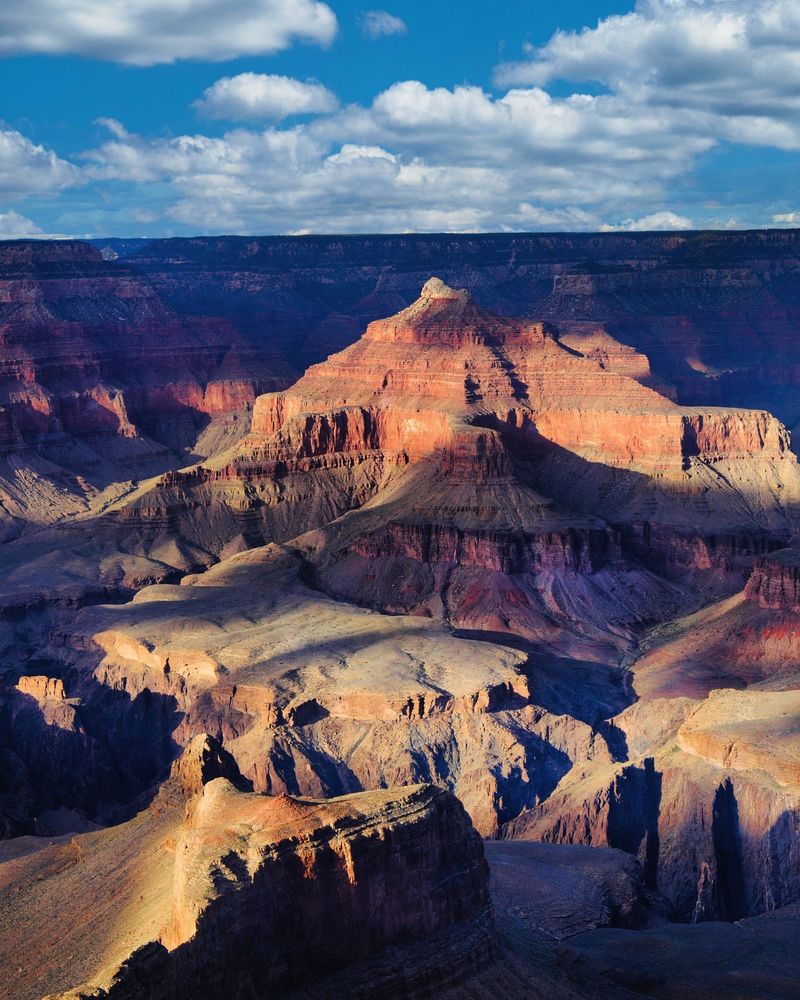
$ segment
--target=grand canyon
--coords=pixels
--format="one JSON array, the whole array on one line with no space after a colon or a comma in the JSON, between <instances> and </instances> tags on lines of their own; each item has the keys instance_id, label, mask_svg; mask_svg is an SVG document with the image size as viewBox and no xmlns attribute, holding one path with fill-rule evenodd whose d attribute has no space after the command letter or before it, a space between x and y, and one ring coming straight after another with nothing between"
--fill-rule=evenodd
<instances>
[{"instance_id":1,"label":"grand canyon","mask_svg":"<svg viewBox=\"0 0 800 1000\"><path fill-rule=\"evenodd\" d=\"M800 452L800 229L719 232L30 240L0 241L0 995L11 1000L314 998L488 1000L492 998L793 998L800 976Z\"/></svg>"}]
</instances>

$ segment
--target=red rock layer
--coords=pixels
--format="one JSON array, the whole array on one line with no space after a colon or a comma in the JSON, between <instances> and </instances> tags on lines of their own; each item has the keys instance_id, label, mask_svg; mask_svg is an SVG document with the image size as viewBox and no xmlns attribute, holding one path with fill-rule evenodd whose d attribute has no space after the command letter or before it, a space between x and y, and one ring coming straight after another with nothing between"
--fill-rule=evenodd
<instances>
[{"instance_id":1,"label":"red rock layer","mask_svg":"<svg viewBox=\"0 0 800 1000\"><path fill-rule=\"evenodd\" d=\"M655 382L644 376L648 385L672 384L681 403L767 408L791 427L800 420L800 239L794 230L764 232L458 235L279 238L204 238L152 241L133 258L151 277L160 293L184 312L226 316L252 335L286 345L299 369L345 347L359 336L369 321L398 311L414 299L429 274L440 274L451 285L470 288L484 307L498 313L547 319L559 327L571 348L590 354L599 349L609 357L608 367L634 363L608 344L580 345L599 328L649 359ZM624 372L634 378L644 375L641 362Z\"/></svg>"},{"instance_id":2,"label":"red rock layer","mask_svg":"<svg viewBox=\"0 0 800 1000\"><path fill-rule=\"evenodd\" d=\"M547 570L557 572L564 571L591 574L622 555L619 548L606 530L576 529L536 533L458 529L452 525L392 522L385 527L359 538L348 551L369 561L392 557L405 558L428 564L448 563L468 567L475 567L509 575Z\"/></svg>"},{"instance_id":3,"label":"red rock layer","mask_svg":"<svg viewBox=\"0 0 800 1000\"><path fill-rule=\"evenodd\" d=\"M597 621L618 621L611 607L617 593L630 621L641 621L647 599L674 610L673 592L651 593L652 581L627 577L576 593L576 578L637 570L630 557L726 573L748 559L722 555L722 536L763 538L770 531L785 530L789 505L800 502L800 475L783 426L766 411L685 409L601 360L562 346L547 325L493 316L477 306L468 295L432 277L416 302L389 319L373 321L360 341L310 369L291 389L257 398L250 434L232 451L199 468L167 476L159 488L130 504L122 516L179 530L193 543L211 547L188 512L202 509L215 539L285 540L331 523L315 541L319 583L339 596L386 608L436 613L428 598L450 589L452 621L472 622L480 601L524 607L524 634L533 634L548 615L586 618L587 603ZM356 507L364 510L339 528L332 521ZM474 574L453 589L452 568ZM526 577L508 586L501 577ZM596 514L620 525L611 530Z\"/></svg>"},{"instance_id":4,"label":"red rock layer","mask_svg":"<svg viewBox=\"0 0 800 1000\"><path fill-rule=\"evenodd\" d=\"M408 406L412 400L425 414L438 410L465 417L493 413L501 422L534 432L552 443L590 459L655 475L679 475L692 457L705 461L748 459L758 455L782 457L788 450L788 435L777 420L765 412L682 410L664 397L620 373L562 347L545 325L497 318L478 308L464 291L456 292L434 278L424 286L420 299L393 318L372 322L360 342L311 369L291 390L279 396L259 398L254 411L253 435L271 435L298 413L332 410L348 406ZM428 445L430 451L438 442L433 438Z\"/></svg>"},{"instance_id":5,"label":"red rock layer","mask_svg":"<svg viewBox=\"0 0 800 1000\"><path fill-rule=\"evenodd\" d=\"M757 559L745 590L746 596L757 603L763 608L800 614L800 552L793 549L783 549Z\"/></svg>"}]
</instances>

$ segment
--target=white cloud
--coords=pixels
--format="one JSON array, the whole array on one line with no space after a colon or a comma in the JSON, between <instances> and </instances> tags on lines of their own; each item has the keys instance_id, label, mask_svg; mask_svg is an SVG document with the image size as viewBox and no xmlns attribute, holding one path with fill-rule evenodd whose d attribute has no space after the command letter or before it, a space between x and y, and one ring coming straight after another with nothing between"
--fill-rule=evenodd
<instances>
[{"instance_id":1,"label":"white cloud","mask_svg":"<svg viewBox=\"0 0 800 1000\"><path fill-rule=\"evenodd\" d=\"M654 231L674 231L691 230L693 226L692 220L670 211L661 211L636 219L627 219L616 225L606 224L600 227L601 231L611 232L620 231L643 231L647 232Z\"/></svg>"},{"instance_id":2,"label":"white cloud","mask_svg":"<svg viewBox=\"0 0 800 1000\"><path fill-rule=\"evenodd\" d=\"M206 90L195 106L204 116L234 121L255 120L281 120L292 115L310 113L318 114L334 111L338 106L338 99L329 89L315 81L301 81L286 76L261 74L246 72L233 77L223 77Z\"/></svg>"},{"instance_id":3,"label":"white cloud","mask_svg":"<svg viewBox=\"0 0 800 1000\"><path fill-rule=\"evenodd\" d=\"M328 5L317 0L236 0L235 5L226 0L45 0L28 0L0 4L0 56L31 53L72 54L144 66L190 59L225 60L241 56L273 53L289 47L295 40L329 45L338 29L335 15Z\"/></svg>"},{"instance_id":4,"label":"white cloud","mask_svg":"<svg viewBox=\"0 0 800 1000\"><path fill-rule=\"evenodd\" d=\"M58 157L54 152L34 143L17 131L0 129L0 198L7 200L17 200L33 194L60 190L78 181L78 172L73 165Z\"/></svg>"},{"instance_id":5,"label":"white cloud","mask_svg":"<svg viewBox=\"0 0 800 1000\"><path fill-rule=\"evenodd\" d=\"M772 221L777 224L793 226L800 226L800 211L794 211L786 213L780 213L772 215Z\"/></svg>"},{"instance_id":6,"label":"white cloud","mask_svg":"<svg viewBox=\"0 0 800 1000\"><path fill-rule=\"evenodd\" d=\"M40 236L44 235L42 229L36 225L29 219L13 211L4 213L0 213L0 239L11 239Z\"/></svg>"},{"instance_id":7,"label":"white cloud","mask_svg":"<svg viewBox=\"0 0 800 1000\"><path fill-rule=\"evenodd\" d=\"M663 205L663 186L684 171L711 142L685 128L681 144L659 116L650 113L624 118L615 98L576 96L560 100L537 88L514 90L497 99L477 87L432 88L407 80L378 95L369 108L351 106L291 128L233 129L222 136L184 135L169 139L128 135L118 122L108 123L112 138L89 154L89 179L133 183L161 198L173 194L161 213L196 229L200 219L205 231L368 231L517 229L534 228L593 229L621 216L620 207L643 206L641 213L670 228L685 221L675 214L654 215Z\"/></svg>"},{"instance_id":8,"label":"white cloud","mask_svg":"<svg viewBox=\"0 0 800 1000\"><path fill-rule=\"evenodd\" d=\"M129 135L119 122L105 121L111 137L88 154L83 176L90 182L115 185L104 225L119 227L120 198L132 198L144 218L169 219L177 231L244 232L560 229L649 230L765 223L787 206L787 192L747 190L742 204L716 192L710 201L706 178L688 179L699 158L729 140L800 149L800 9L794 0L642 0L631 14L603 19L596 28L577 33L557 33L544 48L529 50L526 60L498 70L507 87L495 95L473 85L432 88L412 79L395 83L366 106L323 107L331 92L308 94L317 84L247 73L217 82L201 99L207 111L240 120L315 110L316 117L291 127L235 128L222 135L181 135L171 138ZM569 96L554 96L546 87L557 78L600 81L601 87L578 87ZM784 212L772 221L787 225L800 222L795 213Z\"/></svg>"},{"instance_id":9,"label":"white cloud","mask_svg":"<svg viewBox=\"0 0 800 1000\"><path fill-rule=\"evenodd\" d=\"M633 13L602 19L596 28L573 32L557 32L543 48L528 46L526 60L500 66L495 77L502 86L532 85L543 86L557 79L601 83L631 107L666 109L696 115L709 135L730 141L790 149L800 149L800 6L796 0L639 0Z\"/></svg>"},{"instance_id":10,"label":"white cloud","mask_svg":"<svg viewBox=\"0 0 800 1000\"><path fill-rule=\"evenodd\" d=\"M98 125L107 129L119 139L124 139L128 138L129 134L123 124L114 118L104 117L95 118L94 124Z\"/></svg>"},{"instance_id":11,"label":"white cloud","mask_svg":"<svg viewBox=\"0 0 800 1000\"><path fill-rule=\"evenodd\" d=\"M361 13L358 17L358 22L363 34L369 38L374 39L404 34L408 31L407 25L402 19L383 10L370 10Z\"/></svg>"}]
</instances>

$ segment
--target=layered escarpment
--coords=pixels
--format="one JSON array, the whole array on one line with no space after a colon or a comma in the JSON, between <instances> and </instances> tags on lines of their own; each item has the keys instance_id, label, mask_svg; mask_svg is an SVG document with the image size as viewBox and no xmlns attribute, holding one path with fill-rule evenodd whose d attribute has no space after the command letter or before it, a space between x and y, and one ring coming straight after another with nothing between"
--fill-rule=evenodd
<instances>
[{"instance_id":1,"label":"layered escarpment","mask_svg":"<svg viewBox=\"0 0 800 1000\"><path fill-rule=\"evenodd\" d=\"M161 295L185 313L227 316L242 331L283 344L300 370L355 341L371 320L397 312L416 298L419 288L431 274L440 274L451 286L468 287L486 308L501 314L545 319L558 327L570 348L594 355L608 367L626 365L625 373L657 388L666 382L682 404L767 408L792 428L800 421L800 359L797 334L800 327L800 244L796 230L740 232L363 236L291 238L269 237L170 239L151 242L131 258L148 274ZM603 334L631 347L627 353L603 342ZM649 377L642 362L631 358L631 349L648 358Z\"/></svg>"},{"instance_id":2,"label":"layered escarpment","mask_svg":"<svg viewBox=\"0 0 800 1000\"><path fill-rule=\"evenodd\" d=\"M0 913L5 984L17 998L143 995L176 998L278 995L344 968L366 997L379 995L370 980L385 948L401 948L395 973L379 977L381 996L413 997L426 982L445 986L472 971L489 957L492 948L487 869L480 840L456 799L442 790L423 785L323 800L290 796L268 797L242 791L234 762L213 739L201 735L188 749L150 808L123 826L66 840L6 845Z\"/></svg>"},{"instance_id":3,"label":"layered escarpment","mask_svg":"<svg viewBox=\"0 0 800 1000\"><path fill-rule=\"evenodd\" d=\"M734 474L735 466L783 463L790 487L795 487L788 433L774 417L763 411L686 409L621 373L563 346L547 325L495 317L479 308L464 291L454 291L437 279L430 279L416 302L392 318L373 322L358 343L310 369L289 392L261 397L255 405L251 436L244 447L262 445L297 456L318 454L321 441L328 451L403 450L411 461L472 441L475 465L491 451L487 436L471 438L466 429L470 423L527 438L530 451L538 444L563 449L583 460L673 482L676 493L690 486L699 466L720 465ZM312 438L302 436L305 425Z\"/></svg>"},{"instance_id":4,"label":"layered escarpment","mask_svg":"<svg viewBox=\"0 0 800 1000\"><path fill-rule=\"evenodd\" d=\"M142 527L160 525L211 551L265 541L284 541L316 531L304 544L318 583L338 596L390 610L430 613L464 627L509 628L534 638L566 622L593 636L604 631L624 640L646 619L663 618L686 605L685 570L705 574L723 589L734 589L753 554L781 544L800 505L800 473L783 426L766 411L685 409L604 360L562 345L547 324L493 316L474 303L469 294L431 278L416 302L389 319L373 321L359 342L311 369L289 391L261 396L255 404L250 432L236 447L193 469L167 475L157 487L135 494L114 516ZM660 582L642 569L642 562L673 580ZM504 602L511 614L495 613Z\"/></svg>"},{"instance_id":5,"label":"layered escarpment","mask_svg":"<svg viewBox=\"0 0 800 1000\"><path fill-rule=\"evenodd\" d=\"M718 687L791 687L800 650L800 614L796 602L794 582L798 554L796 549L783 549L755 556L750 575L743 590L721 601L713 602L695 613L679 619L650 640L635 666L637 691L648 697L704 697Z\"/></svg>"},{"instance_id":6,"label":"layered escarpment","mask_svg":"<svg viewBox=\"0 0 800 1000\"><path fill-rule=\"evenodd\" d=\"M225 321L201 318L186 321L164 303L146 278L131 267L105 261L92 246L71 243L20 243L0 247L0 483L6 532L27 522L46 523L88 508L102 491L119 482L151 475L177 463L176 452L193 445L209 423L224 423L246 409L258 393L287 383L292 374L287 364L276 354L247 345Z\"/></svg>"},{"instance_id":7,"label":"layered escarpment","mask_svg":"<svg viewBox=\"0 0 800 1000\"><path fill-rule=\"evenodd\" d=\"M797 797L791 713L793 688L800 645L790 559L778 551L796 531L800 475L783 426L766 412L681 406L655 390L640 363L620 346L585 351L561 342L548 324L491 316L465 294L431 279L414 305L370 325L360 341L309 371L292 389L259 396L249 433L201 462L140 485L98 519L6 546L5 583L18 602L4 607L2 647L12 652L0 692L0 753L16 788L0 807L10 833L78 829L128 818L181 749L207 731L225 746L258 796L320 799L428 782L457 795L480 834L608 846L638 857L648 892L660 892L681 919L735 918L790 903L800 895L796 874ZM188 883L167 939L136 957L115 988L124 996L126 975L169 979L178 968L160 948L193 955L184 931L223 911L248 936L247 916L234 909L197 910ZM257 824L228 789L219 808L242 819L232 851L209 862L217 878L243 894L261 878ZM771 740L782 748L778 764L767 759ZM219 754L203 754L210 767L228 766ZM730 725L742 693L742 727ZM741 590L755 557L752 583Z\"/></svg>"}]
</instances>

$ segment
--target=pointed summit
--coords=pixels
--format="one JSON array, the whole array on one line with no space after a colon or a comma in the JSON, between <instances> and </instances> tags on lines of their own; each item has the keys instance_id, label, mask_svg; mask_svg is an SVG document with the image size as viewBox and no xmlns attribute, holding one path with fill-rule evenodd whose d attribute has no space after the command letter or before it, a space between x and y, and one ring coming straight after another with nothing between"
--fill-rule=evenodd
<instances>
[{"instance_id":1,"label":"pointed summit","mask_svg":"<svg viewBox=\"0 0 800 1000\"><path fill-rule=\"evenodd\" d=\"M466 289L454 289L447 285L443 280L435 276L428 279L422 288L420 295L420 300L441 299L467 301L472 299L469 293Z\"/></svg>"},{"instance_id":2,"label":"pointed summit","mask_svg":"<svg viewBox=\"0 0 800 1000\"><path fill-rule=\"evenodd\" d=\"M426 345L441 347L461 347L471 344L501 344L520 337L521 329L532 325L510 320L488 313L476 304L467 289L453 289L438 277L434 276L426 281L417 300L396 315L370 324L364 339L376 341ZM542 332L539 325L534 339L541 342Z\"/></svg>"}]
</instances>

